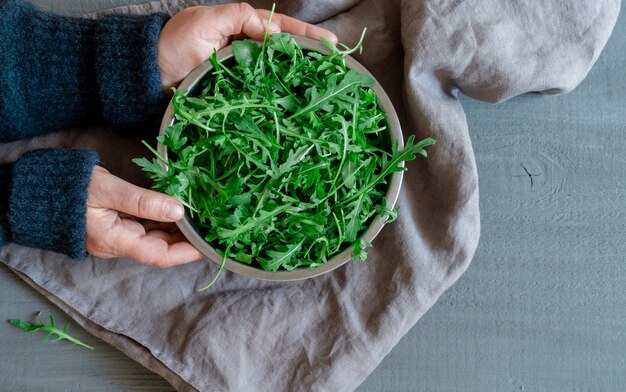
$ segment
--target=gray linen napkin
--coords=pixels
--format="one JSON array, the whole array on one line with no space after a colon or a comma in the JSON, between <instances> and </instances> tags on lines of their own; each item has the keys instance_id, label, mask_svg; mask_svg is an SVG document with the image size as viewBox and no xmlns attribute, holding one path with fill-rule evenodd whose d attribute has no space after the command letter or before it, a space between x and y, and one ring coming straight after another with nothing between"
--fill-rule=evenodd
<instances>
[{"instance_id":1,"label":"gray linen napkin","mask_svg":"<svg viewBox=\"0 0 626 392\"><path fill-rule=\"evenodd\" d=\"M399 202L401 206L398 221L386 227L375 241L367 263L353 262L325 276L302 282L278 283L255 281L226 272L212 289L202 294L193 291L215 272L216 265L207 261L165 270L151 269L123 259L106 261L92 257L79 264L61 255L11 244L0 251L1 260L88 330L161 375L180 391L347 391L355 389L438 298L468 267L479 238L479 217L476 167L463 110L456 97L458 92L494 103L528 91L554 93L570 91L584 78L607 41L621 6L618 0L566 1L550 0L533 4L512 0L495 2L483 0L365 1L326 0L317 2L278 2L277 10L333 29L344 43L353 44L364 26L369 27L364 52L358 58L380 80L400 114L405 135L431 136L439 140L427 159L409 164ZM59 145L98 148L103 158L103 165L124 178L146 184L129 159L144 153L137 141L114 136L107 129L67 131L31 141L1 146L0 155L4 161L14 160L22 150ZM217 2L162 0L138 6L123 7L109 12L145 13L160 11L174 13L184 6ZM269 8L270 1L258 1L252 5Z\"/></svg>"}]
</instances>

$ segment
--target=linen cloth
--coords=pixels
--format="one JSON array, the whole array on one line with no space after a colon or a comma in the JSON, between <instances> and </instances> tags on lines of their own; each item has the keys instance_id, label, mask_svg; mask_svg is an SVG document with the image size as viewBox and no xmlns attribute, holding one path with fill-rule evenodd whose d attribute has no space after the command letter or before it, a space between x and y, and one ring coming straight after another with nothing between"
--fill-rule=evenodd
<instances>
[{"instance_id":1,"label":"linen cloth","mask_svg":"<svg viewBox=\"0 0 626 392\"><path fill-rule=\"evenodd\" d=\"M317 2L296 1L277 3L277 10L335 31L343 43L354 44L364 26L368 28L363 54L356 56L384 86L400 116L405 136L434 137L439 143L429 150L429 157L409 163L398 204L402 206L397 221L385 227L375 241L366 263L352 262L328 274L307 281L283 283L257 281L225 272L212 289L200 294L194 291L217 270L214 263L201 262L165 270L155 270L124 259L109 261L91 257L80 264L58 254L11 244L0 251L0 259L89 331L167 379L179 391L354 391L392 348L469 265L479 239L479 219L477 173L465 117L457 93L495 103L526 92L560 93L569 91L582 81L602 50L615 23L621 4L616 0L523 3L516 1L375 1L326 0ZM144 153L138 141L115 136L105 129L71 131L0 147L0 158L12 161L23 151L46 146L94 147L98 149L105 167L124 178L147 184L129 159ZM164 11L173 14L180 8L201 3L164 0L106 12L148 13ZM252 2L253 6L269 8L270 2Z\"/></svg>"}]
</instances>

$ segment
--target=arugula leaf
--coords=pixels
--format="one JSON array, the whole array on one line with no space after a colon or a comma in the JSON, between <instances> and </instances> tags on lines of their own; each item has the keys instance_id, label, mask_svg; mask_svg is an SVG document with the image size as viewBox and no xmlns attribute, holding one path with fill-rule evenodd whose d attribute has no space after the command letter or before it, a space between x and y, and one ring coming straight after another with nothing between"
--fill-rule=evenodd
<instances>
[{"instance_id":1,"label":"arugula leaf","mask_svg":"<svg viewBox=\"0 0 626 392\"><path fill-rule=\"evenodd\" d=\"M271 250L266 253L269 259L259 258L259 262L265 270L269 270L275 272L281 266L289 263L294 255L301 249L304 239L300 243L284 246L279 246L280 250Z\"/></svg>"},{"instance_id":2,"label":"arugula leaf","mask_svg":"<svg viewBox=\"0 0 626 392\"><path fill-rule=\"evenodd\" d=\"M260 54L260 49L258 45L254 42L249 40L242 40L238 41L234 41L232 44L233 53L238 64L239 64L245 67L250 67L255 64Z\"/></svg>"},{"instance_id":3,"label":"arugula leaf","mask_svg":"<svg viewBox=\"0 0 626 392\"><path fill-rule=\"evenodd\" d=\"M353 259L357 260L364 261L366 260L368 256L366 250L367 247L371 247L373 245L372 244L368 242L361 239L358 240L353 243L354 249L354 250L352 254Z\"/></svg>"},{"instance_id":4,"label":"arugula leaf","mask_svg":"<svg viewBox=\"0 0 626 392\"><path fill-rule=\"evenodd\" d=\"M342 96L347 94L360 87L372 87L375 81L367 75L359 74L355 70L351 70L337 83L338 76L334 75L329 77L325 87L324 93L320 95L316 94L317 89L312 89L310 102L304 107L300 109L288 118L298 117L298 116L320 107L328 110L328 105L332 99L341 99Z\"/></svg>"},{"instance_id":5,"label":"arugula leaf","mask_svg":"<svg viewBox=\"0 0 626 392\"><path fill-rule=\"evenodd\" d=\"M363 211L364 207L364 202L365 194L361 194L358 198L348 205L348 209L349 213L345 216L348 221L346 228L345 237L346 240L351 242L355 240L362 226L361 215Z\"/></svg>"},{"instance_id":6,"label":"arugula leaf","mask_svg":"<svg viewBox=\"0 0 626 392\"><path fill-rule=\"evenodd\" d=\"M168 177L167 171L160 165L156 159L150 161L146 158L135 158L131 161L141 167L143 171L147 172L148 178L155 179L162 179Z\"/></svg>"},{"instance_id":7,"label":"arugula leaf","mask_svg":"<svg viewBox=\"0 0 626 392\"><path fill-rule=\"evenodd\" d=\"M289 56L293 56L296 52L296 46L295 41L292 40L290 34L286 33L276 33L272 35L270 43L268 47L285 54Z\"/></svg>"},{"instance_id":8,"label":"arugula leaf","mask_svg":"<svg viewBox=\"0 0 626 392\"><path fill-rule=\"evenodd\" d=\"M36 314L37 323L29 322L19 319L13 319L7 320L13 325L27 332L35 332L40 330L48 333L44 338L44 341L49 341L54 335L58 336L51 341L56 342L63 340L66 340L72 343L86 348L91 350L95 349L93 347L84 343L78 339L71 336L68 332L71 323L66 323L62 330L55 326L55 322L52 315L49 316L50 325L46 325L40 318L40 312Z\"/></svg>"},{"instance_id":9,"label":"arugula leaf","mask_svg":"<svg viewBox=\"0 0 626 392\"><path fill-rule=\"evenodd\" d=\"M181 136L181 135L186 124L183 122L179 122L167 128L166 133L162 136L157 137L157 141L161 143L169 148L173 150L179 150L186 145L187 137Z\"/></svg>"},{"instance_id":10,"label":"arugula leaf","mask_svg":"<svg viewBox=\"0 0 626 392\"><path fill-rule=\"evenodd\" d=\"M348 201L352 200L369 191L377 185L383 182L388 174L398 171L402 171L406 168L399 166L402 162L415 159L415 154L420 154L426 157L427 155L425 147L435 144L435 140L431 138L425 139L416 144L414 143L415 135L411 135L407 141L406 147L402 150L397 151L397 143L394 147L392 158L385 164L380 173L372 178L370 182L349 198Z\"/></svg>"}]
</instances>

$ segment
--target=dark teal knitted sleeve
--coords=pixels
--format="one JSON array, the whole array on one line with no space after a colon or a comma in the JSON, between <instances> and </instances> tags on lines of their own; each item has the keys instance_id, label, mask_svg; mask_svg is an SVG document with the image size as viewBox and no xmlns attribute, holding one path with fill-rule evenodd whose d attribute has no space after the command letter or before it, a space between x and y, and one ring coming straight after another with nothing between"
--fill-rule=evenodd
<instances>
[{"instance_id":1,"label":"dark teal knitted sleeve","mask_svg":"<svg viewBox=\"0 0 626 392\"><path fill-rule=\"evenodd\" d=\"M155 131L167 101L161 85L157 53L158 36L167 18L160 14L145 16L107 16L97 20L63 17L37 10L27 2L19 0L0 0L0 142L24 139L70 127L107 123L117 130L139 134Z\"/></svg>"},{"instance_id":2,"label":"dark teal knitted sleeve","mask_svg":"<svg viewBox=\"0 0 626 392\"><path fill-rule=\"evenodd\" d=\"M0 222L0 247L9 241L28 246L64 253L78 260L86 257L86 209L87 193L92 169L98 162L98 156L94 151L80 150L38 150L24 154L15 164L0 165L0 208L2 215Z\"/></svg>"}]
</instances>

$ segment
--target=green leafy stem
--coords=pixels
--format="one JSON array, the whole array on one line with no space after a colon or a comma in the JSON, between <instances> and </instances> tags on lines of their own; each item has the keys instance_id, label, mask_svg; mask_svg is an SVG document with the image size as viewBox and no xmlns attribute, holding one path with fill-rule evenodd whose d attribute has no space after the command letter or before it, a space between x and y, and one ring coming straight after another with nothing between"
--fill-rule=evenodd
<instances>
[{"instance_id":1,"label":"green leafy stem","mask_svg":"<svg viewBox=\"0 0 626 392\"><path fill-rule=\"evenodd\" d=\"M44 336L44 341L49 341L52 337L56 335L56 338L52 339L52 342L58 342L62 340L66 340L74 344L91 350L95 349L91 346L70 335L68 331L71 323L66 323L64 327L60 329L55 326L55 322L52 315L49 316L50 325L46 325L40 318L40 312L38 312L36 316L36 323L19 319L13 319L7 320L13 325L21 329L26 332L30 332L43 331L48 333Z\"/></svg>"}]
</instances>

